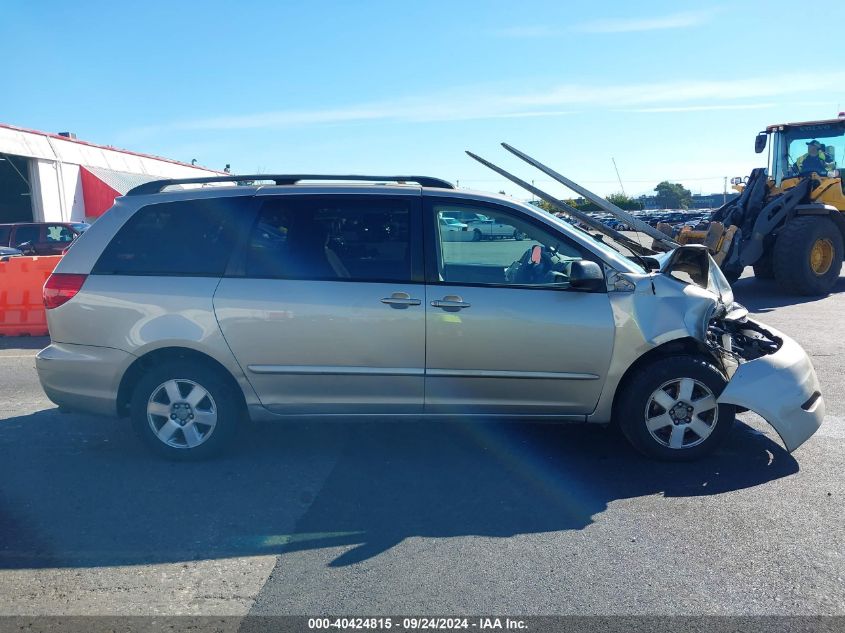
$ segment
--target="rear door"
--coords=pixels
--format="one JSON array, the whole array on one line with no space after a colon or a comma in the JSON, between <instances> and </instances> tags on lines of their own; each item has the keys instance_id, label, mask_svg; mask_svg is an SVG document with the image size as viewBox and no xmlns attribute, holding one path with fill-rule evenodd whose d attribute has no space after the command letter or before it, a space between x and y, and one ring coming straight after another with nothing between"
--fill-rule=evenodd
<instances>
[{"instance_id":1,"label":"rear door","mask_svg":"<svg viewBox=\"0 0 845 633\"><path fill-rule=\"evenodd\" d=\"M426 261L428 266L425 411L431 413L445 413L564 416L580 419L593 411L601 393L613 349L615 327L609 299L605 290L589 292L569 288L566 272L572 261L583 259L599 260L556 230L511 208L428 196L424 205L424 221L428 231ZM488 216L512 239L456 242L439 229L438 217L474 212ZM535 266L530 257L536 245L542 247L543 259Z\"/></svg>"},{"instance_id":2,"label":"rear door","mask_svg":"<svg viewBox=\"0 0 845 633\"><path fill-rule=\"evenodd\" d=\"M409 190L409 195L278 195L265 198L241 258L220 283L214 298L215 312L224 336L264 406L275 413L302 414L420 412L424 395L425 327L425 290L422 267L420 201L419 191Z\"/></svg>"}]
</instances>

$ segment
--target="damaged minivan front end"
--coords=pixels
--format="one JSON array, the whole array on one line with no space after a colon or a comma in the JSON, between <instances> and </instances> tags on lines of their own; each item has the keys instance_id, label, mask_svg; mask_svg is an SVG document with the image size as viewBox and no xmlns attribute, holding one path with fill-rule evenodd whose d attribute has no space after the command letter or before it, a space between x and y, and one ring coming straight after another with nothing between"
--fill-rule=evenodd
<instances>
[{"instance_id":1,"label":"damaged minivan front end","mask_svg":"<svg viewBox=\"0 0 845 633\"><path fill-rule=\"evenodd\" d=\"M749 318L747 310L735 301L729 284L704 246L687 245L652 258L652 272L641 274L621 273L620 292L610 292L619 340L640 357L659 348L683 344L696 346L697 353L710 355L722 370L728 382L716 402L756 412L775 429L789 452L794 451L817 431L824 419L825 407L816 373L809 357L799 344L781 332ZM635 371L637 366L633 362L628 369Z\"/></svg>"}]
</instances>

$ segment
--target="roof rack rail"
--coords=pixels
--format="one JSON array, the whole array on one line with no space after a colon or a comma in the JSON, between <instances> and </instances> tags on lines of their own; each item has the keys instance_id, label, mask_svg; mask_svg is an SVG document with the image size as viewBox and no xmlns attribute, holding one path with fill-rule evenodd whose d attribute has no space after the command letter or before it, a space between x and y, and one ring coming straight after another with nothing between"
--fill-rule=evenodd
<instances>
[{"instance_id":1,"label":"roof rack rail","mask_svg":"<svg viewBox=\"0 0 845 633\"><path fill-rule=\"evenodd\" d=\"M292 185L304 180L331 181L349 181L415 183L425 187L451 189L455 188L453 184L438 178L422 176L388 176L342 175L303 174L289 175L263 174L242 175L237 173L227 176L202 177L181 179L165 179L148 182L138 186L128 191L127 196L152 194L161 192L165 187L184 184L199 184L223 182L229 182L242 183L254 181L272 181L277 185Z\"/></svg>"}]
</instances>

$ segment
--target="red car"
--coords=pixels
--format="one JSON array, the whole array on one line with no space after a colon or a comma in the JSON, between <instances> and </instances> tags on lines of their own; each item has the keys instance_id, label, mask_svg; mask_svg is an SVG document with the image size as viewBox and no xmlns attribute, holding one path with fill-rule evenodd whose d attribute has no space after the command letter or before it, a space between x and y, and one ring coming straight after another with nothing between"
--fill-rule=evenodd
<instances>
[{"instance_id":1,"label":"red car","mask_svg":"<svg viewBox=\"0 0 845 633\"><path fill-rule=\"evenodd\" d=\"M29 222L26 223L0 224L0 245L18 249L22 251L27 255L61 255L79 235L91 225L81 222Z\"/></svg>"}]
</instances>

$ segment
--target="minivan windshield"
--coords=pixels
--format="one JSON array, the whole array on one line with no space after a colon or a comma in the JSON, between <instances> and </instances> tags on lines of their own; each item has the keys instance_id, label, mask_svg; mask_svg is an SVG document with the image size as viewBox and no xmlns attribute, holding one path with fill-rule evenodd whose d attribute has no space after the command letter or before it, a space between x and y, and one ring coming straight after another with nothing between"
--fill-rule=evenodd
<instances>
[{"instance_id":1,"label":"minivan windshield","mask_svg":"<svg viewBox=\"0 0 845 633\"><path fill-rule=\"evenodd\" d=\"M558 227L567 234L596 252L607 262L621 272L643 273L648 272L643 265L629 258L608 243L614 241L606 235L601 234L602 240L594 238L591 234L575 229L567 222L553 214L547 213L548 217ZM538 213L538 208L532 205L519 202L520 206L530 210L534 213ZM628 250L623 246L618 244L618 248Z\"/></svg>"}]
</instances>

